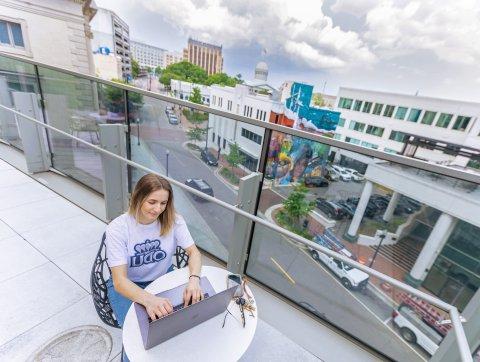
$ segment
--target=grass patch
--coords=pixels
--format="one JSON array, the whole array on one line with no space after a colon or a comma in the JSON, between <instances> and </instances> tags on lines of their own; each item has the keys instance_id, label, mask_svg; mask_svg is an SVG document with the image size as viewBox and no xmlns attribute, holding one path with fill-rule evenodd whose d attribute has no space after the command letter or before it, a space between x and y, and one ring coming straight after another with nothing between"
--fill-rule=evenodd
<instances>
[{"instance_id":1,"label":"grass patch","mask_svg":"<svg viewBox=\"0 0 480 362\"><path fill-rule=\"evenodd\" d=\"M191 143L187 143L187 147L192 150L199 151L201 151L201 147L198 146L198 145Z\"/></svg>"},{"instance_id":2,"label":"grass patch","mask_svg":"<svg viewBox=\"0 0 480 362\"><path fill-rule=\"evenodd\" d=\"M274 215L273 216L277 223L282 227L292 232L309 240L313 240L313 235L310 234L307 229L305 229L297 225L293 222L292 221L285 212L284 210L280 210Z\"/></svg>"},{"instance_id":3,"label":"grass patch","mask_svg":"<svg viewBox=\"0 0 480 362\"><path fill-rule=\"evenodd\" d=\"M209 116L207 113L196 111L193 112L187 109L183 109L182 112L189 122L197 123L201 123L207 120L208 120Z\"/></svg>"},{"instance_id":4,"label":"grass patch","mask_svg":"<svg viewBox=\"0 0 480 362\"><path fill-rule=\"evenodd\" d=\"M231 170L225 167L224 167L220 170L220 174L224 177L231 183L235 185L239 185L239 177L234 174Z\"/></svg>"},{"instance_id":5,"label":"grass patch","mask_svg":"<svg viewBox=\"0 0 480 362\"><path fill-rule=\"evenodd\" d=\"M400 225L406 222L407 217L403 216L394 216L390 222L386 223L382 221L378 220L373 220L364 218L360 226L359 231L360 234L373 236L377 230L382 230L386 229L389 232L394 233Z\"/></svg>"}]
</instances>

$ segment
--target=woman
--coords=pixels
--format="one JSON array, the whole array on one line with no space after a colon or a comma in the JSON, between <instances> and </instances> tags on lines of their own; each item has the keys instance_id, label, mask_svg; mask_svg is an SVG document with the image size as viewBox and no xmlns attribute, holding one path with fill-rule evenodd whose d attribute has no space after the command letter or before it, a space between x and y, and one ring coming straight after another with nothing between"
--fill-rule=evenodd
<instances>
[{"instance_id":1,"label":"woman","mask_svg":"<svg viewBox=\"0 0 480 362\"><path fill-rule=\"evenodd\" d=\"M172 270L171 260L177 245L185 249L189 257L189 266L190 276L183 296L185 305L190 302L195 303L203 298L200 285L201 258L200 253L196 247L183 218L174 212L173 193L170 183L163 178L154 174L147 174L139 180L132 195L128 212L116 218L106 228L106 247L107 261L111 271L111 278L107 283L108 297L114 313L120 325L123 326L126 314L132 302L136 302L143 305L152 320L159 318L172 312L174 308L168 299L158 297L143 290L152 281Z\"/></svg>"}]
</instances>

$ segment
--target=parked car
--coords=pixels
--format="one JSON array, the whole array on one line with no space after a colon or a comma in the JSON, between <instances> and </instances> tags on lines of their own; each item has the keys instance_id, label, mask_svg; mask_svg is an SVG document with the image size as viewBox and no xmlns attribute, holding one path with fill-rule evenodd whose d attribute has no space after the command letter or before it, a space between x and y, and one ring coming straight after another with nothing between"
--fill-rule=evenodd
<instances>
[{"instance_id":1,"label":"parked car","mask_svg":"<svg viewBox=\"0 0 480 362\"><path fill-rule=\"evenodd\" d=\"M392 321L398 328L403 339L412 344L417 344L427 351L431 356L436 352L443 337L432 327L423 321L421 317L409 306L405 304L402 304L392 312Z\"/></svg>"},{"instance_id":2,"label":"parked car","mask_svg":"<svg viewBox=\"0 0 480 362\"><path fill-rule=\"evenodd\" d=\"M348 289L357 290L362 290L368 285L369 275L364 272L349 265L339 260L329 256L312 248L309 248L313 259L317 261L320 261L324 264L336 275L340 278L342 285ZM349 252L333 233L326 232L322 235L316 235L313 240L315 242L320 245L344 255L355 260L354 255Z\"/></svg>"},{"instance_id":3,"label":"parked car","mask_svg":"<svg viewBox=\"0 0 480 362\"><path fill-rule=\"evenodd\" d=\"M345 216L343 209L338 205L333 202L327 200L323 198L317 198L316 201L316 205L318 209L328 217L331 219L340 220Z\"/></svg>"},{"instance_id":4,"label":"parked car","mask_svg":"<svg viewBox=\"0 0 480 362\"><path fill-rule=\"evenodd\" d=\"M213 197L214 195L213 190L211 187L205 180L201 179L187 179L185 182L186 185L189 186L206 194ZM191 194L193 195L192 196L195 200L202 201L206 201L206 200L196 195Z\"/></svg>"},{"instance_id":5,"label":"parked car","mask_svg":"<svg viewBox=\"0 0 480 362\"><path fill-rule=\"evenodd\" d=\"M179 124L178 118L172 113L171 112L168 116L168 120L170 124L175 125Z\"/></svg>"},{"instance_id":6,"label":"parked car","mask_svg":"<svg viewBox=\"0 0 480 362\"><path fill-rule=\"evenodd\" d=\"M366 207L365 212L365 216L371 218L375 216L379 210L378 208L372 200L369 200ZM360 199L357 197L350 197L345 201L350 204L356 208Z\"/></svg>"},{"instance_id":7,"label":"parked car","mask_svg":"<svg viewBox=\"0 0 480 362\"><path fill-rule=\"evenodd\" d=\"M339 179L339 177L336 171L334 171L331 167L327 166L326 169L326 171L325 178L330 181L338 181Z\"/></svg>"},{"instance_id":8,"label":"parked car","mask_svg":"<svg viewBox=\"0 0 480 362\"><path fill-rule=\"evenodd\" d=\"M353 181L357 182L361 182L365 180L365 179L364 175L361 174L356 170L349 168L344 168L345 171L350 174Z\"/></svg>"},{"instance_id":9,"label":"parked car","mask_svg":"<svg viewBox=\"0 0 480 362\"><path fill-rule=\"evenodd\" d=\"M218 166L218 161L216 157L207 149L209 148L203 148L201 152L201 159L206 163L209 165L214 166Z\"/></svg>"},{"instance_id":10,"label":"parked car","mask_svg":"<svg viewBox=\"0 0 480 362\"><path fill-rule=\"evenodd\" d=\"M304 179L305 186L324 187L328 187L329 185L329 183L327 179L321 176L306 176Z\"/></svg>"},{"instance_id":11,"label":"parked car","mask_svg":"<svg viewBox=\"0 0 480 362\"><path fill-rule=\"evenodd\" d=\"M346 216L351 219L355 213L356 207L353 205L344 200L339 200L341 201L337 201L336 203L341 206Z\"/></svg>"}]
</instances>

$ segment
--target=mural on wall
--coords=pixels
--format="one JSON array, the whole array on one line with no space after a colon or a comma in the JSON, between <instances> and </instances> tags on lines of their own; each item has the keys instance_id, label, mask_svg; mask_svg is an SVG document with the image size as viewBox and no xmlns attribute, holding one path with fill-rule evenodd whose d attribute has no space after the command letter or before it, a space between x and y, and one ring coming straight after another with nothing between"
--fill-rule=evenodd
<instances>
[{"instance_id":1,"label":"mural on wall","mask_svg":"<svg viewBox=\"0 0 480 362\"><path fill-rule=\"evenodd\" d=\"M277 181L279 185L284 185L301 180L307 175L317 176L324 175L327 158L329 151L329 146L316 142L302 138L284 134L278 132L274 132L271 139L268 156L266 173L267 177L271 178Z\"/></svg>"}]
</instances>

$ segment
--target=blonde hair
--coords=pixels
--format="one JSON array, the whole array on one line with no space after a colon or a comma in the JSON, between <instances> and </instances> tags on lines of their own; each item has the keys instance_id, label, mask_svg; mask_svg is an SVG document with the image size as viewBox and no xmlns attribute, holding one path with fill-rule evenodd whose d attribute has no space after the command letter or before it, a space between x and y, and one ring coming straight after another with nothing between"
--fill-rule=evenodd
<instances>
[{"instance_id":1,"label":"blonde hair","mask_svg":"<svg viewBox=\"0 0 480 362\"><path fill-rule=\"evenodd\" d=\"M175 219L175 212L173 198L173 191L170 183L165 179L155 174L147 174L140 179L137 183L131 197L128 213L135 217L138 223L140 210L143 204L151 193L160 190L164 190L168 191L168 201L165 210L159 215L158 220L161 226L160 235L162 236L167 234L172 230Z\"/></svg>"}]
</instances>

